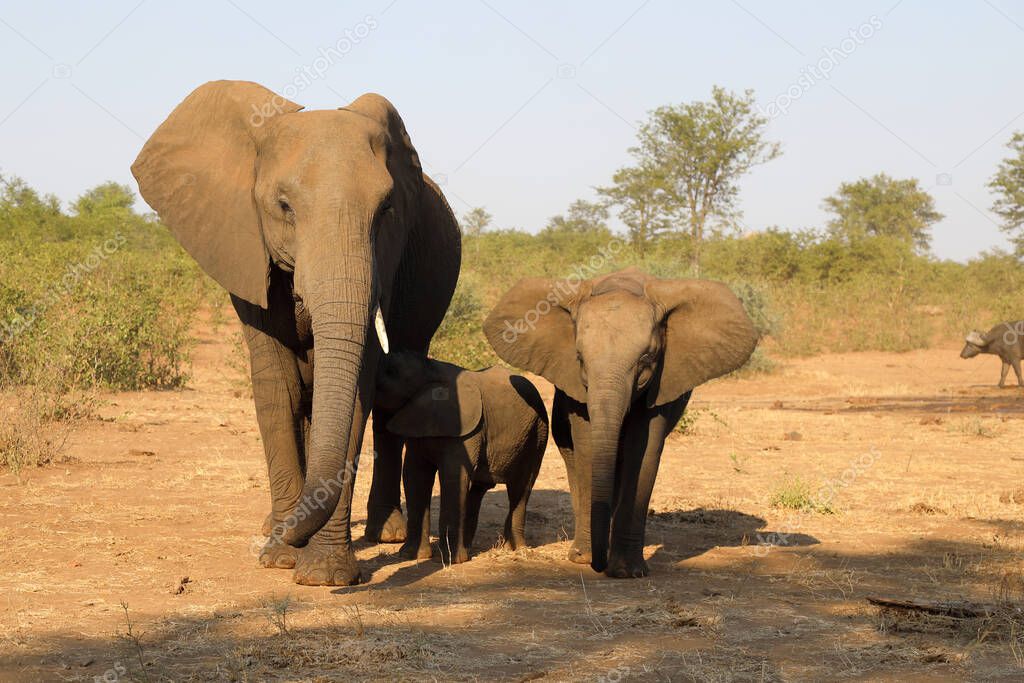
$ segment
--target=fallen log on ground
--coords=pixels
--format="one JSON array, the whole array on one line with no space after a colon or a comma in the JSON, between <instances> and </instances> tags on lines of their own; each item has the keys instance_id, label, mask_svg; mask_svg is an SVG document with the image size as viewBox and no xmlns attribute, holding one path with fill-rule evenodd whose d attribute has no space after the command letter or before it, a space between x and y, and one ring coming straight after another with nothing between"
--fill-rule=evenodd
<instances>
[{"instance_id":1,"label":"fallen log on ground","mask_svg":"<svg viewBox=\"0 0 1024 683\"><path fill-rule=\"evenodd\" d=\"M1005 613L1010 612L1018 614L1024 613L1024 606L1011 603L977 603L964 600L944 601L909 600L874 597L867 596L867 601L876 606L961 619L984 618L990 617L998 613Z\"/></svg>"}]
</instances>

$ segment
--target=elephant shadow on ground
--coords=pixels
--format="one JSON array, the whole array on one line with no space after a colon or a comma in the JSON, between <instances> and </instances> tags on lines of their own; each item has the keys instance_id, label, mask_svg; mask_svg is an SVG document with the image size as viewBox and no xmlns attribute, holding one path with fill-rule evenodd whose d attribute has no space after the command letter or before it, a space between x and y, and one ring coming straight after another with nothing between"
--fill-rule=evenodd
<instances>
[{"instance_id":1,"label":"elephant shadow on ground","mask_svg":"<svg viewBox=\"0 0 1024 683\"><path fill-rule=\"evenodd\" d=\"M667 511L649 514L646 529L646 544L660 546L650 559L655 563L677 563L700 555L717 547L737 547L750 546L752 553L773 546L806 546L818 544L818 538L804 534L768 530L766 521L760 517L733 510L696 508L692 510Z\"/></svg>"},{"instance_id":2,"label":"elephant shadow on ground","mask_svg":"<svg viewBox=\"0 0 1024 683\"><path fill-rule=\"evenodd\" d=\"M767 523L763 518L734 510L697 508L689 510L674 510L649 514L646 529L646 544L658 546L649 560L654 565L671 565L703 554L717 547L749 547L752 553L764 552L773 546L808 546L820 543L814 536L766 529ZM561 490L539 489L531 493L526 533L529 547L539 547L569 541L573 536L573 516L570 493ZM470 558L495 546L501 535L507 510L507 500L503 488L499 487L486 494L481 508L479 525ZM402 587L416 582L446 568L439 562L435 528L434 558L402 566L385 579L382 585L389 588ZM362 562L364 581L368 581L375 572L390 565L407 562L397 556L398 545L373 558ZM378 586L365 583L358 586L339 589L337 593L372 590ZM438 520L439 496L432 498L432 520Z\"/></svg>"},{"instance_id":3,"label":"elephant shadow on ground","mask_svg":"<svg viewBox=\"0 0 1024 683\"><path fill-rule=\"evenodd\" d=\"M528 546L532 548L570 540L573 532L573 515L571 497L568 491L545 489L534 489L531 494L527 512L526 537ZM486 494L481 505L478 527L470 554L471 558L496 546L501 539L508 508L508 499L504 487L500 485ZM440 517L440 496L434 495L431 500L432 544L434 555L431 560L423 560L399 569L385 580L384 584L390 588L404 586L424 578L445 568L439 560L437 521ZM378 570L394 564L410 562L398 556L399 545L386 545L378 556L360 562L363 583L357 586L344 588L334 592L343 593L370 589L369 581ZM374 545L359 540L356 544L356 550Z\"/></svg>"}]
</instances>

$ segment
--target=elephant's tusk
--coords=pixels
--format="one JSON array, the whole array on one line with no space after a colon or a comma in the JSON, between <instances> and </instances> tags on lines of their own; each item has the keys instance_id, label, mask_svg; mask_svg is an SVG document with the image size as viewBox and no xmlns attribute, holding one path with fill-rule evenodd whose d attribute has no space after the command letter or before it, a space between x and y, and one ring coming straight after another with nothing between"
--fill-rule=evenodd
<instances>
[{"instance_id":1,"label":"elephant's tusk","mask_svg":"<svg viewBox=\"0 0 1024 683\"><path fill-rule=\"evenodd\" d=\"M389 354L389 342L382 312L379 303L375 310L375 318L374 322L375 328L380 345L385 354Z\"/></svg>"}]
</instances>

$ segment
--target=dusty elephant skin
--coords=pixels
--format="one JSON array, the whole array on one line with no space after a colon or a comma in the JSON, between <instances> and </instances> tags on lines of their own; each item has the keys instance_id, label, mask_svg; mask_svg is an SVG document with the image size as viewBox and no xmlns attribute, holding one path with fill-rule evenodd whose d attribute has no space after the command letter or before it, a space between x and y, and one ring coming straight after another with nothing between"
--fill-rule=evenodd
<instances>
[{"instance_id":1,"label":"dusty elephant skin","mask_svg":"<svg viewBox=\"0 0 1024 683\"><path fill-rule=\"evenodd\" d=\"M410 560L431 558L429 508L435 477L440 472L441 484L439 547L442 561L448 564L468 561L484 494L498 483L506 486L509 503L503 534L504 544L512 549L525 547L526 506L541 465L548 438L548 414L536 387L526 378L496 367L475 372L406 351L389 355L378 383L378 403L394 413L386 428L408 441L403 477L408 511L408 533L399 555Z\"/></svg>"},{"instance_id":2,"label":"dusty elephant skin","mask_svg":"<svg viewBox=\"0 0 1024 683\"><path fill-rule=\"evenodd\" d=\"M265 567L295 568L294 581L312 585L349 585L361 577L351 548L350 515L356 463L368 414L374 406L375 375L382 345L425 351L451 299L460 266L460 235L454 218L438 187L425 176L398 112L384 97L367 93L340 110L300 112L301 107L252 82L214 81L197 88L166 119L146 143L132 167L143 196L203 269L230 292L249 347L255 405L269 472L272 508L264 529L272 536L259 557ZM378 453L368 507L367 535L373 540L403 541L405 524L400 509L401 439L374 427L374 449ZM384 424L388 416L378 414L375 423Z\"/></svg>"},{"instance_id":3,"label":"dusty elephant skin","mask_svg":"<svg viewBox=\"0 0 1024 683\"><path fill-rule=\"evenodd\" d=\"M552 410L552 434L566 463L576 523L569 559L614 577L639 577L649 574L643 555L646 516L665 439L680 419L695 386L740 367L754 350L758 337L740 302L723 283L697 280L662 280L632 269L577 283L539 278L522 279L506 293L485 321L484 332L498 355L508 363L542 375L557 387Z\"/></svg>"},{"instance_id":4,"label":"dusty elephant skin","mask_svg":"<svg viewBox=\"0 0 1024 683\"><path fill-rule=\"evenodd\" d=\"M961 358L967 359L972 358L980 354L990 354L998 356L1002 362L1000 378L998 386L1004 388L1009 369L1013 367L1019 386L1024 387L1024 379L1021 368L1021 360L1024 355L1024 320L1012 322L1004 322L997 325L985 334L975 330L969 333L965 338L965 345L960 354Z\"/></svg>"}]
</instances>

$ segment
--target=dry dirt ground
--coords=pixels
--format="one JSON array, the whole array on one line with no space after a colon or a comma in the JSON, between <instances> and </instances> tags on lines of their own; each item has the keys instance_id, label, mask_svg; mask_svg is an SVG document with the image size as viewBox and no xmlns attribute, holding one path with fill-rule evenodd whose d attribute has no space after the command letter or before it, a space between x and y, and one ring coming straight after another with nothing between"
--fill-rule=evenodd
<instances>
[{"instance_id":1,"label":"dry dirt ground","mask_svg":"<svg viewBox=\"0 0 1024 683\"><path fill-rule=\"evenodd\" d=\"M367 583L353 588L311 588L292 585L289 571L261 569L252 551L270 500L251 399L232 358L231 327L201 334L189 390L106 394L96 417L72 435L68 461L14 474L0 471L0 680L621 680L1021 680L1024 675L1024 638L1014 617L960 622L881 615L865 596L993 601L1019 592L1024 527L1024 390L995 388L999 362L991 357L962 362L955 347L916 352L843 354L788 361L773 375L718 381L699 389L691 406L690 433L671 436L658 478L647 536L650 578L612 581L564 560L572 519L563 463L551 444L531 502L527 534L533 548L515 553L493 549L506 509L503 489L487 494L474 559L450 569L435 561L398 562L392 545L356 545ZM800 488L809 487L815 510L799 512L772 505L774 497ZM362 471L357 483L354 535L361 537L370 472Z\"/></svg>"}]
</instances>

